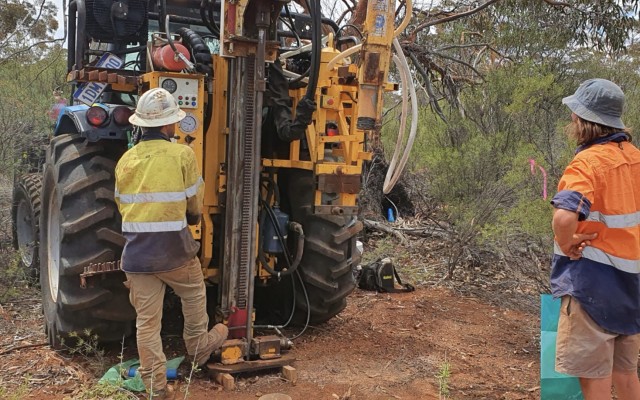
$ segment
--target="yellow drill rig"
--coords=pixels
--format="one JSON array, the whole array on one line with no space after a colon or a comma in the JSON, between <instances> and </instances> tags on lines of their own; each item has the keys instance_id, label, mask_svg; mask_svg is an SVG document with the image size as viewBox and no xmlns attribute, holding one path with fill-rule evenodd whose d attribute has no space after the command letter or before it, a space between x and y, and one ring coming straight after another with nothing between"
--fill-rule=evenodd
<instances>
[{"instance_id":1,"label":"yellow drill rig","mask_svg":"<svg viewBox=\"0 0 640 400\"><path fill-rule=\"evenodd\" d=\"M135 316L118 262L124 242L120 232L120 218L114 200L114 166L121 155L136 142L139 132L127 122L139 94L159 86L171 92L188 116L177 125L176 140L194 149L206 186L202 223L191 230L199 242L203 276L214 295L209 297L211 320L226 322L232 334L219 355L222 365L280 358L291 342L282 335L282 328L294 322L302 325L327 321L345 308L347 297L355 286L353 269L360 259L355 240L363 225L356 217L363 163L371 157L366 141L379 126L384 92L395 88L387 81L393 38L402 27L394 29L396 6L394 0L369 0L364 28L357 36L347 36L343 28L321 14L320 0L305 0L303 8L275 0L72 0L69 5L68 80L73 89L73 104L62 111L50 141L42 174L31 174L18 182L15 212L16 241L26 264L38 263L47 333L51 345L56 346L73 332L91 331L103 341L117 341L132 333ZM276 335L257 336L272 327ZM39 251L32 243L39 237Z\"/></svg>"}]
</instances>

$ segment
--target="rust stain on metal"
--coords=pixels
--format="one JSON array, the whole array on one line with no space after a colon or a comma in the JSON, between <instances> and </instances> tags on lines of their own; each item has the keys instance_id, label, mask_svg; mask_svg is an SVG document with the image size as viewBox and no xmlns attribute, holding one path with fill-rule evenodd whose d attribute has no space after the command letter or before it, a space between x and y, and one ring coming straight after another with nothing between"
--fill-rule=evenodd
<instances>
[{"instance_id":1,"label":"rust stain on metal","mask_svg":"<svg viewBox=\"0 0 640 400\"><path fill-rule=\"evenodd\" d=\"M364 63L364 68L363 83L376 84L378 83L380 67L380 53L366 53Z\"/></svg>"},{"instance_id":2,"label":"rust stain on metal","mask_svg":"<svg viewBox=\"0 0 640 400\"><path fill-rule=\"evenodd\" d=\"M318 177L318 190L327 193L344 193L355 194L359 193L361 185L359 175L331 174L320 174Z\"/></svg>"}]
</instances>

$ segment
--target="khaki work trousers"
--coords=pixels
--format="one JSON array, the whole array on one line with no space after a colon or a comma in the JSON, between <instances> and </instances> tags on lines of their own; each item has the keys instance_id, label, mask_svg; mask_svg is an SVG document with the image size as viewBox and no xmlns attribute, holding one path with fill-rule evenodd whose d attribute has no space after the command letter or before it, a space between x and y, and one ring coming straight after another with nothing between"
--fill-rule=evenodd
<instances>
[{"instance_id":1,"label":"khaki work trousers","mask_svg":"<svg viewBox=\"0 0 640 400\"><path fill-rule=\"evenodd\" d=\"M212 352L207 330L208 324L208 316L206 310L206 291L199 259L195 258L177 269L167 272L150 274L146 273L126 273L130 290L130 301L136 311L137 344L140 361L139 371L147 390L155 392L166 388L166 358L164 353L160 334L163 308L163 302L166 285L170 286L181 299L184 322L184 329L183 336L188 353L192 358L197 360L210 355L202 352Z\"/></svg>"}]
</instances>

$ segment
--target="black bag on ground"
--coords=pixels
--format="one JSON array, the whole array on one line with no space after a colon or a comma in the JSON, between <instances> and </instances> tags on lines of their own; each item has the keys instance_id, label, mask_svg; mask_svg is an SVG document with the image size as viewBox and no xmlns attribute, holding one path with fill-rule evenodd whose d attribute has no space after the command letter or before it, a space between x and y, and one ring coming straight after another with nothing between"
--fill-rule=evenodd
<instances>
[{"instance_id":1,"label":"black bag on ground","mask_svg":"<svg viewBox=\"0 0 640 400\"><path fill-rule=\"evenodd\" d=\"M394 293L403 292L410 292L416 290L413 286L407 283L403 284L390 258L385 258L383 259L379 259L366 266L363 266L358 279L358 286L360 289L373 291ZM395 288L395 280L403 287L401 288Z\"/></svg>"}]
</instances>

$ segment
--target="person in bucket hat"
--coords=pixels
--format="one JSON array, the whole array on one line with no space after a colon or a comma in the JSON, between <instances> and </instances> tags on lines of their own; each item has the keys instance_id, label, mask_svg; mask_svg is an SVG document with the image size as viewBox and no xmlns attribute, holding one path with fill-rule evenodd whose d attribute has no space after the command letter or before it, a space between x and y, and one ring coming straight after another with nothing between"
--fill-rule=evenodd
<instances>
[{"instance_id":1,"label":"person in bucket hat","mask_svg":"<svg viewBox=\"0 0 640 400\"><path fill-rule=\"evenodd\" d=\"M640 152L631 142L630 132L621 119L625 99L623 91L613 82L603 79L591 79L582 83L573 95L561 100L572 112L572 122L565 128L569 136L577 140L579 147L560 180L557 193L551 202L554 207L552 227L555 235L551 279L552 294L562 299L556 347L556 371L579 377L585 400L611 399L612 383L620 400L640 400L640 383L637 372L640 343Z\"/></svg>"},{"instance_id":2,"label":"person in bucket hat","mask_svg":"<svg viewBox=\"0 0 640 400\"><path fill-rule=\"evenodd\" d=\"M214 351L220 348L229 333L226 325L218 324L208 331L208 316L206 310L206 291L200 262L196 255L200 246L193 238L187 226L199 223L204 191L204 185L193 150L188 146L170 142L175 132L175 124L185 117L173 96L165 89L155 88L144 93L139 99L135 112L128 121L141 127L143 132L140 142L123 155L116 166L116 187L114 196L122 217L122 231L126 241L120 262L127 278L126 284L130 290L130 300L136 311L137 344L140 361L139 371L151 399L171 399L175 394L167 384L166 371L166 360L160 336L164 294L167 285L181 298L184 321L183 336L189 356L199 366L204 366Z\"/></svg>"}]
</instances>

